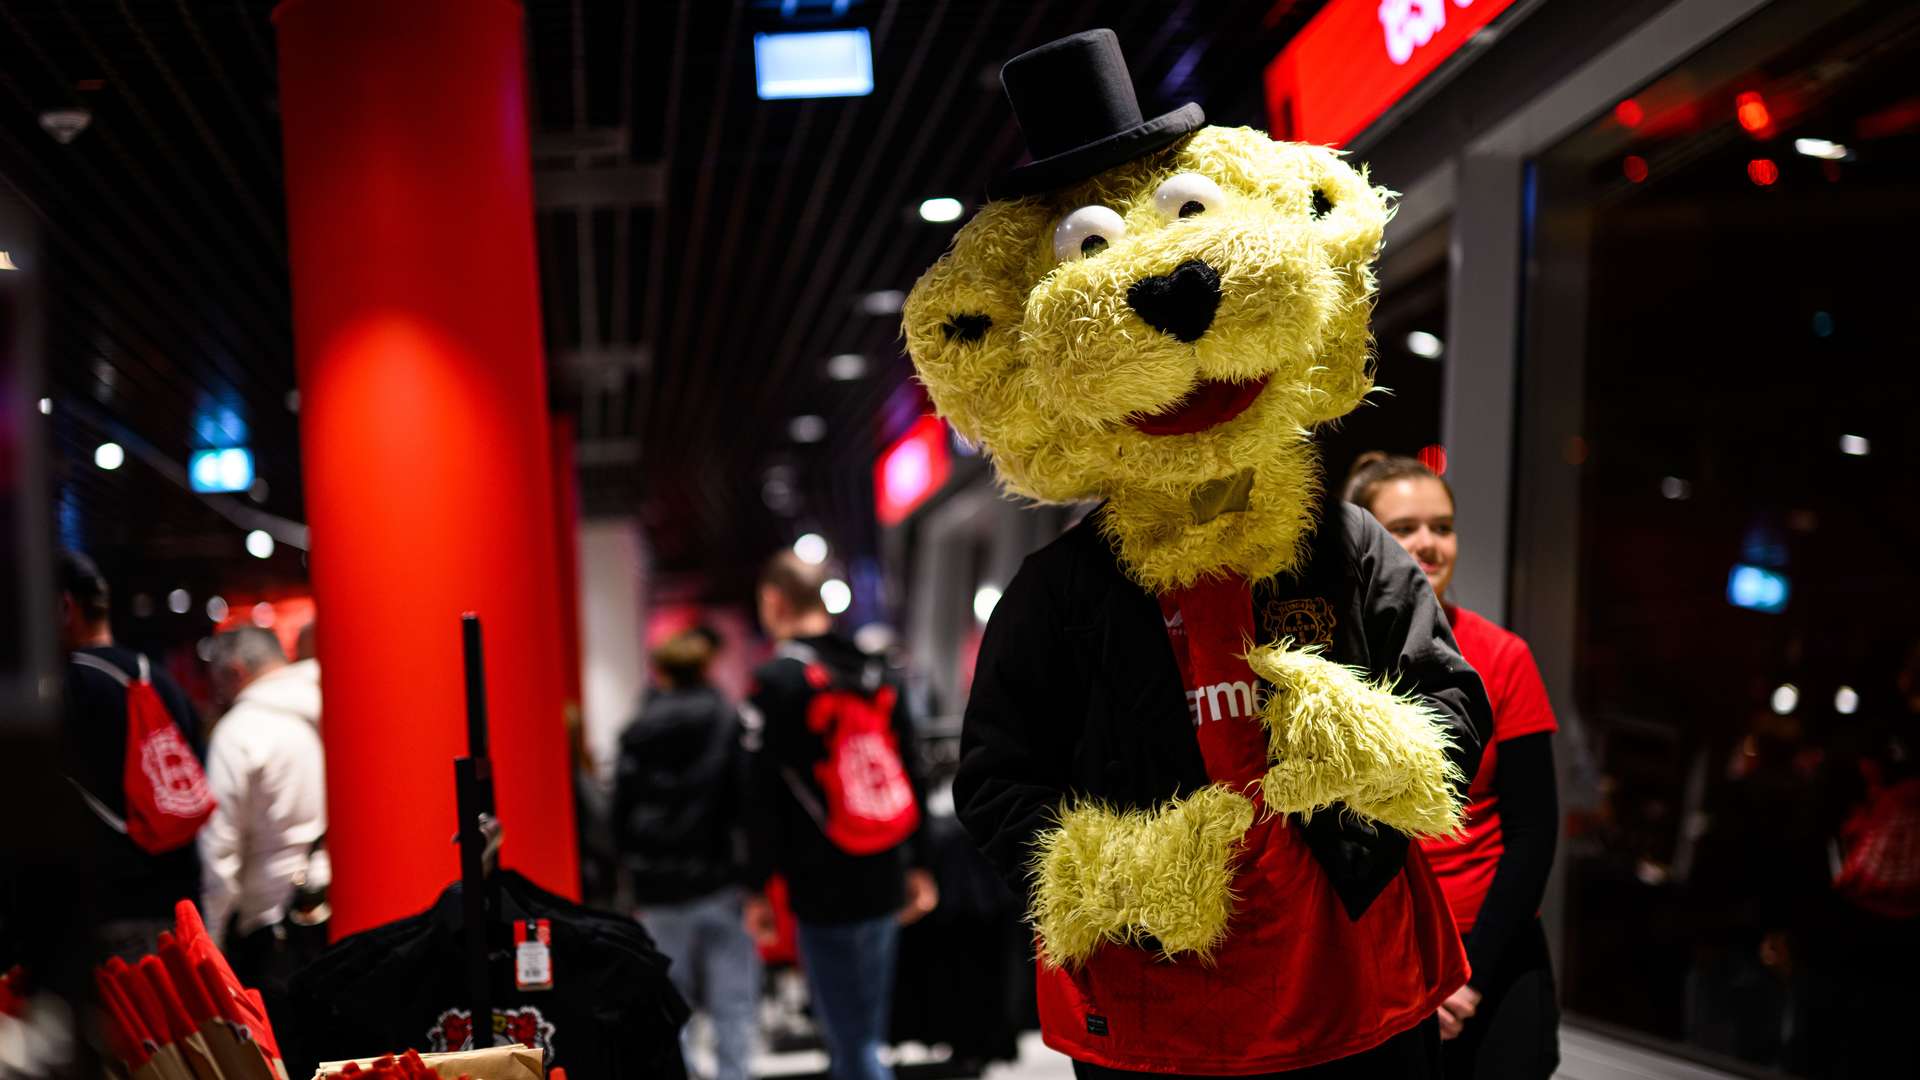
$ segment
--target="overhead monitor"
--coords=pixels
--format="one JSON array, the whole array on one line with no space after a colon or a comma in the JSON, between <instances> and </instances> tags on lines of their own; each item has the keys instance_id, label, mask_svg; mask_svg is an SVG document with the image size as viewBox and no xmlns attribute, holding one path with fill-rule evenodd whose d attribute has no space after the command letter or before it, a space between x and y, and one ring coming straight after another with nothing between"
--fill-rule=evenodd
<instances>
[{"instance_id":1,"label":"overhead monitor","mask_svg":"<svg viewBox=\"0 0 1920 1080\"><path fill-rule=\"evenodd\" d=\"M754 46L758 96L764 100L855 96L869 95L875 89L869 32L865 27L824 31L754 34Z\"/></svg>"},{"instance_id":2,"label":"overhead monitor","mask_svg":"<svg viewBox=\"0 0 1920 1080\"><path fill-rule=\"evenodd\" d=\"M230 447L222 449L196 451L190 456L189 473L191 486L194 491L208 493L225 493L246 491L253 485L255 474L253 456L248 448Z\"/></svg>"}]
</instances>

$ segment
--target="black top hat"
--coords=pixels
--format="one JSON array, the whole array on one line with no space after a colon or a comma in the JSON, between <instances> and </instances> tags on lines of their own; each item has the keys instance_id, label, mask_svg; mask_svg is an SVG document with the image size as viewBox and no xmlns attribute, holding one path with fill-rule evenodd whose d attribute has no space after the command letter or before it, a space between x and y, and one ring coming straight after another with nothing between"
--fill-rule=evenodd
<instances>
[{"instance_id":1,"label":"black top hat","mask_svg":"<svg viewBox=\"0 0 1920 1080\"><path fill-rule=\"evenodd\" d=\"M1203 126L1206 120L1199 104L1191 103L1144 122L1117 36L1109 29L1094 29L1049 42L1009 60L1002 68L1001 80L1034 160L1011 171L989 186L989 199L1017 198L1067 186L1168 145Z\"/></svg>"}]
</instances>

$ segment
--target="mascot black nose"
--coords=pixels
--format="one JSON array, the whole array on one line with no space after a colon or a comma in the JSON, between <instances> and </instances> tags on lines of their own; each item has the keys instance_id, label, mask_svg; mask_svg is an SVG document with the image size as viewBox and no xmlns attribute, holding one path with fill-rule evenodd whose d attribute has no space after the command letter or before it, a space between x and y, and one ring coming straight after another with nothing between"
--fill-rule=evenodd
<instances>
[{"instance_id":1,"label":"mascot black nose","mask_svg":"<svg viewBox=\"0 0 1920 1080\"><path fill-rule=\"evenodd\" d=\"M1182 263L1169 274L1150 277L1135 282L1128 290L1128 303L1149 325L1186 343L1197 341L1210 327L1221 298L1219 276L1211 266L1197 259Z\"/></svg>"}]
</instances>

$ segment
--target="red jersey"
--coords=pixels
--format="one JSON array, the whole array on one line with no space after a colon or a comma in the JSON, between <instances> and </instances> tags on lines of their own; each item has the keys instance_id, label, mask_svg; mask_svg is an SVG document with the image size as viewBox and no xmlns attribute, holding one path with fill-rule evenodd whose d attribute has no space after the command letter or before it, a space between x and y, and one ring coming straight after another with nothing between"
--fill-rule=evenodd
<instances>
[{"instance_id":1,"label":"red jersey","mask_svg":"<svg viewBox=\"0 0 1920 1080\"><path fill-rule=\"evenodd\" d=\"M1467 609L1449 606L1446 611L1461 653L1480 675L1492 705L1494 729L1471 785L1463 839L1427 839L1421 845L1444 890L1462 935L1471 929L1492 882L1504 848L1494 781L1499 743L1525 735L1554 731L1558 728L1537 668L1525 640Z\"/></svg>"},{"instance_id":2,"label":"red jersey","mask_svg":"<svg viewBox=\"0 0 1920 1080\"><path fill-rule=\"evenodd\" d=\"M1468 977L1466 960L1439 886L1417 846L1409 849L1406 868L1355 921L1349 915L1297 829L1283 815L1258 820L1247 834L1233 883L1239 897L1226 939L1210 967L1189 955L1169 961L1144 948L1103 946L1078 970L1039 968L1039 1006L1046 1043L1077 1060L1123 1070L1227 1076L1298 1069L1361 1053L1422 1022ZM1204 581L1161 597L1162 612L1181 674L1195 732L1210 779L1244 791L1258 803L1258 780L1266 770L1267 740L1255 708L1258 682L1242 655L1256 638L1251 588L1243 579Z\"/></svg>"}]
</instances>

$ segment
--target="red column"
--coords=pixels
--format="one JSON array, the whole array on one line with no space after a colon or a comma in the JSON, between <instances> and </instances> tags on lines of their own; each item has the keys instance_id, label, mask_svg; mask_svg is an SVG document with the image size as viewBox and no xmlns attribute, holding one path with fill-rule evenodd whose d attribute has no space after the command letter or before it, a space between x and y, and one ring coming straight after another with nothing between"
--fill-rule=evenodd
<instances>
[{"instance_id":1,"label":"red column","mask_svg":"<svg viewBox=\"0 0 1920 1080\"><path fill-rule=\"evenodd\" d=\"M315 598L327 621L322 666L336 932L350 933L423 908L457 873L452 759L465 749L458 615L470 609L483 616L498 802L505 833L504 861L549 889L577 896L578 872L565 732L545 373L541 342L520 7L506 0L289 0L276 10L305 488Z\"/></svg>"}]
</instances>

